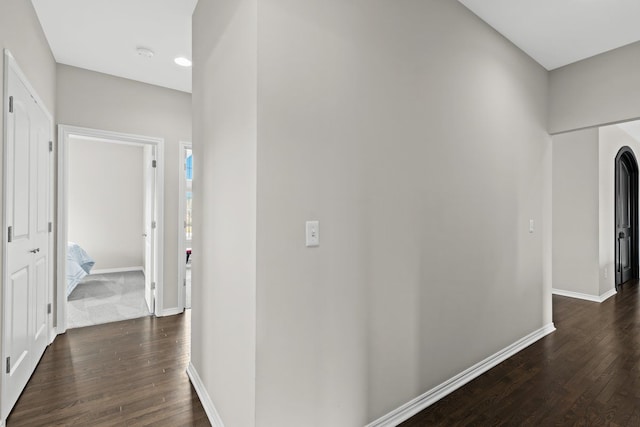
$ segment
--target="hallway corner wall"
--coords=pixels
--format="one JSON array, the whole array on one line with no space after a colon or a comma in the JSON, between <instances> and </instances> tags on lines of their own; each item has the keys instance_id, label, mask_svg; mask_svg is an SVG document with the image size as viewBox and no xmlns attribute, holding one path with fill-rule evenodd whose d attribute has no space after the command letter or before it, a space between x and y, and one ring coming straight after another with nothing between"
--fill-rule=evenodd
<instances>
[{"instance_id":1,"label":"hallway corner wall","mask_svg":"<svg viewBox=\"0 0 640 427\"><path fill-rule=\"evenodd\" d=\"M567 133L553 136L553 224L552 228L553 256L553 289L595 296L599 295L598 243L599 215L599 207L598 190L599 186L598 161L599 157L598 128Z\"/></svg>"},{"instance_id":2,"label":"hallway corner wall","mask_svg":"<svg viewBox=\"0 0 640 427\"><path fill-rule=\"evenodd\" d=\"M257 0L200 0L193 15L193 133L194 172L193 185L194 198L193 213L195 233L191 242L195 256L192 267L192 363L225 426L251 427L255 426L256 350L256 328L257 150ZM280 408L285 413L289 408Z\"/></svg>"},{"instance_id":3,"label":"hallway corner wall","mask_svg":"<svg viewBox=\"0 0 640 427\"><path fill-rule=\"evenodd\" d=\"M285 425L349 426L369 424L549 322L550 296L544 289L543 242L548 233L543 202L548 195L549 137L547 133L548 72L458 2L412 0L399 3L376 0L271 0L259 3L258 34L258 217L256 421L259 427ZM321 242L318 248L305 248L304 225L306 220L320 220Z\"/></svg>"}]
</instances>

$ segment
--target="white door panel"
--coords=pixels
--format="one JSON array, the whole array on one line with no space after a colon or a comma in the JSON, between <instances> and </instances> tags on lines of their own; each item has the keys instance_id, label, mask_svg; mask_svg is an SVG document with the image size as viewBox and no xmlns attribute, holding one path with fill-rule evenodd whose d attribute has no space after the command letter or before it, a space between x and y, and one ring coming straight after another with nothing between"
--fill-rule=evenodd
<instances>
[{"instance_id":1,"label":"white door panel","mask_svg":"<svg viewBox=\"0 0 640 427\"><path fill-rule=\"evenodd\" d=\"M48 261L46 256L40 256L35 263L35 283L34 296L36 308L34 314L35 318L34 327L34 341L38 344L36 349L34 349L34 353L41 354L40 348L47 346L47 337L48 315L47 311L48 297Z\"/></svg>"},{"instance_id":2,"label":"white door panel","mask_svg":"<svg viewBox=\"0 0 640 427\"><path fill-rule=\"evenodd\" d=\"M10 293L9 298L12 303L12 312L11 316L13 321L11 324L10 333L13 343L10 352L11 359L14 361L14 370L17 362L29 352L29 340L28 327L29 321L28 316L29 312L20 308L29 303L29 268L25 267L13 273L10 279Z\"/></svg>"},{"instance_id":3,"label":"white door panel","mask_svg":"<svg viewBox=\"0 0 640 427\"><path fill-rule=\"evenodd\" d=\"M10 115L8 122L9 127L8 144L11 151L9 152L13 176L9 176L11 193L9 202L13 201L9 221L12 226L13 240L28 239L30 216L30 181L31 175L30 160L30 131L31 123L28 106L19 96L28 96L28 91L20 84L13 99L14 113Z\"/></svg>"},{"instance_id":4,"label":"white door panel","mask_svg":"<svg viewBox=\"0 0 640 427\"><path fill-rule=\"evenodd\" d=\"M8 317L11 323L5 326L7 342L12 344L6 353L9 360L7 379L8 385L21 384L26 384L31 374L30 359L31 338L29 331L29 312L23 308L29 305L30 296L29 291L29 267L27 266L15 271L10 277L7 299L10 303ZM7 387L6 402L16 402L23 388L16 386Z\"/></svg>"}]
</instances>

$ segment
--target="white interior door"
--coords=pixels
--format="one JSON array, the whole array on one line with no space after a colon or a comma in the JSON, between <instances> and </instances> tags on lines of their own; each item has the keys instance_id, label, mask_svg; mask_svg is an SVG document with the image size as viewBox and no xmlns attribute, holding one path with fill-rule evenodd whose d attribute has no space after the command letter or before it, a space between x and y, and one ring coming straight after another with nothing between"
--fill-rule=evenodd
<instances>
[{"instance_id":1,"label":"white interior door","mask_svg":"<svg viewBox=\"0 0 640 427\"><path fill-rule=\"evenodd\" d=\"M155 195L156 187L156 169L154 165L155 159L155 147L145 146L144 151L144 181L145 189L144 218L144 234L143 234L145 250L144 268L145 270L145 300L150 312L154 314L155 308L155 288L156 276L155 253L156 227L157 222L156 215L156 199Z\"/></svg>"},{"instance_id":2,"label":"white interior door","mask_svg":"<svg viewBox=\"0 0 640 427\"><path fill-rule=\"evenodd\" d=\"M2 418L6 418L14 405L47 346L49 286L49 265L50 163L49 144L52 124L48 116L38 104L14 69L8 67L6 93L9 97L9 107L6 116L6 139L5 143L6 163L5 201L7 233L4 311L3 322L5 375L3 379Z\"/></svg>"}]
</instances>

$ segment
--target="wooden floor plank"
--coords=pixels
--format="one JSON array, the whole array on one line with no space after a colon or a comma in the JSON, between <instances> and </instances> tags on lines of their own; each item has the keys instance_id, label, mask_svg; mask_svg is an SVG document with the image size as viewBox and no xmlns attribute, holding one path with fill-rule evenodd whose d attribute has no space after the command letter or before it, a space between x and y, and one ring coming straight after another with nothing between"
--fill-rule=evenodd
<instances>
[{"instance_id":1,"label":"wooden floor plank","mask_svg":"<svg viewBox=\"0 0 640 427\"><path fill-rule=\"evenodd\" d=\"M190 344L190 319L188 314L158 318L149 317L70 330L49 346L7 421L7 427L64 425L69 426L210 426L203 408L186 374Z\"/></svg>"},{"instance_id":2,"label":"wooden floor plank","mask_svg":"<svg viewBox=\"0 0 640 427\"><path fill-rule=\"evenodd\" d=\"M636 426L640 424L640 316L640 292L637 280L624 285L620 292L601 304L553 295L553 316L557 331L542 339L403 423L403 427L469 425L546 426L587 425Z\"/></svg>"}]
</instances>

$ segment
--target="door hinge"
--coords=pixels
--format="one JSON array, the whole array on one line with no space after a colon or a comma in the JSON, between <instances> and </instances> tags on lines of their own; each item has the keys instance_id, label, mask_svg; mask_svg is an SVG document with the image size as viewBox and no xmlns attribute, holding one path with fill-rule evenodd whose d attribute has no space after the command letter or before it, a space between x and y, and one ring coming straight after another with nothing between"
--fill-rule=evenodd
<instances>
[{"instance_id":1,"label":"door hinge","mask_svg":"<svg viewBox=\"0 0 640 427\"><path fill-rule=\"evenodd\" d=\"M8 241L9 243L12 242L13 236L13 231L12 226L9 226L8 229Z\"/></svg>"},{"instance_id":2,"label":"door hinge","mask_svg":"<svg viewBox=\"0 0 640 427\"><path fill-rule=\"evenodd\" d=\"M151 290L155 290L156 288L156 282L151 282Z\"/></svg>"},{"instance_id":3,"label":"door hinge","mask_svg":"<svg viewBox=\"0 0 640 427\"><path fill-rule=\"evenodd\" d=\"M52 232L53 229L52 222L49 222L48 225L48 232Z\"/></svg>"},{"instance_id":4,"label":"door hinge","mask_svg":"<svg viewBox=\"0 0 640 427\"><path fill-rule=\"evenodd\" d=\"M151 226L152 229L156 229L157 225L156 221L152 221Z\"/></svg>"},{"instance_id":5,"label":"door hinge","mask_svg":"<svg viewBox=\"0 0 640 427\"><path fill-rule=\"evenodd\" d=\"M51 314L52 312L52 303L48 303L47 308L47 314Z\"/></svg>"},{"instance_id":6,"label":"door hinge","mask_svg":"<svg viewBox=\"0 0 640 427\"><path fill-rule=\"evenodd\" d=\"M152 167L155 168L157 167L157 162L156 160L152 160Z\"/></svg>"},{"instance_id":7,"label":"door hinge","mask_svg":"<svg viewBox=\"0 0 640 427\"><path fill-rule=\"evenodd\" d=\"M9 113L13 113L13 108L14 110L13 103L13 96L10 96L9 99Z\"/></svg>"},{"instance_id":8,"label":"door hinge","mask_svg":"<svg viewBox=\"0 0 640 427\"><path fill-rule=\"evenodd\" d=\"M11 368L10 357L7 357L6 360L6 372L8 375L11 371Z\"/></svg>"},{"instance_id":9,"label":"door hinge","mask_svg":"<svg viewBox=\"0 0 640 427\"><path fill-rule=\"evenodd\" d=\"M49 151L52 152L53 150L53 141L49 141Z\"/></svg>"}]
</instances>

